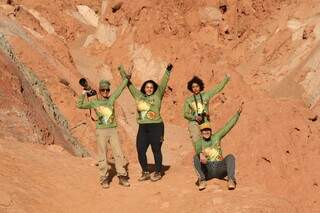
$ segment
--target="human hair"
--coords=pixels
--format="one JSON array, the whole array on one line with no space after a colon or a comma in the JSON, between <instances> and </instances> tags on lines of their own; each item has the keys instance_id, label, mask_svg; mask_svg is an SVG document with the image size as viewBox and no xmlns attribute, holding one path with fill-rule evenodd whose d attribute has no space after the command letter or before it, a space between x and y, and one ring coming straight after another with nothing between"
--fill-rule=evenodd
<instances>
[{"instance_id":1,"label":"human hair","mask_svg":"<svg viewBox=\"0 0 320 213\"><path fill-rule=\"evenodd\" d=\"M144 82L141 87L140 91L144 94L146 94L145 89L146 85L149 83L151 83L152 84L154 89L153 94L155 93L158 87L158 85L155 81L151 80L148 80Z\"/></svg>"},{"instance_id":2,"label":"human hair","mask_svg":"<svg viewBox=\"0 0 320 213\"><path fill-rule=\"evenodd\" d=\"M193 77L187 84L187 89L192 92L193 92L192 89L192 84L195 83L199 85L200 89L200 91L203 91L204 89L204 83L199 77L195 76L193 76Z\"/></svg>"}]
</instances>

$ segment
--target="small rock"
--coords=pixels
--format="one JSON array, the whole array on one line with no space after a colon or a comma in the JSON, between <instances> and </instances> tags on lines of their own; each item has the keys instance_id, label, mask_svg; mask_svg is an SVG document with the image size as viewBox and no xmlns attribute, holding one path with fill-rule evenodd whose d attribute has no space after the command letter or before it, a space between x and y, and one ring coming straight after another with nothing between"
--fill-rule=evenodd
<instances>
[{"instance_id":1,"label":"small rock","mask_svg":"<svg viewBox=\"0 0 320 213\"><path fill-rule=\"evenodd\" d=\"M222 21L222 14L220 10L214 7L207 7L200 9L199 14L200 12L200 19L202 23L214 25L214 26L220 24L218 23Z\"/></svg>"},{"instance_id":2,"label":"small rock","mask_svg":"<svg viewBox=\"0 0 320 213\"><path fill-rule=\"evenodd\" d=\"M163 203L162 203L160 208L162 209L167 208L171 207L170 206L170 203L169 202L165 202Z\"/></svg>"},{"instance_id":3,"label":"small rock","mask_svg":"<svg viewBox=\"0 0 320 213\"><path fill-rule=\"evenodd\" d=\"M9 207L11 205L12 201L10 195L9 196L6 192L0 191L0 208L1 206L4 207Z\"/></svg>"},{"instance_id":4,"label":"small rock","mask_svg":"<svg viewBox=\"0 0 320 213\"><path fill-rule=\"evenodd\" d=\"M224 203L224 202L223 198L219 197L216 197L212 199L213 206L214 205L218 205Z\"/></svg>"}]
</instances>

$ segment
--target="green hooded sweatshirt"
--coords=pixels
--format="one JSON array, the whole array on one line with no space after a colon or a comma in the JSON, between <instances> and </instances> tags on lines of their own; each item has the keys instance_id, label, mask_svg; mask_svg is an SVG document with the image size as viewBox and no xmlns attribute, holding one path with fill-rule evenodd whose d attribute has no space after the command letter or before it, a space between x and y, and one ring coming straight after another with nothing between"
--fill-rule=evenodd
<instances>
[{"instance_id":1,"label":"green hooded sweatshirt","mask_svg":"<svg viewBox=\"0 0 320 213\"><path fill-rule=\"evenodd\" d=\"M203 153L206 157L209 162L215 161L219 161L223 160L223 157L221 148L220 144L221 140L233 127L237 122L240 116L240 112L237 112L225 125L225 126L212 135L209 141L207 141L203 139L198 140L195 145L195 149L197 154Z\"/></svg>"},{"instance_id":2,"label":"green hooded sweatshirt","mask_svg":"<svg viewBox=\"0 0 320 213\"><path fill-rule=\"evenodd\" d=\"M87 102L85 100L85 95L83 94L79 96L77 103L77 107L80 109L94 109L96 113L98 119L96 123L96 128L98 129L109 128L113 128L117 127L115 116L114 105L115 101L120 95L123 90L127 84L128 83L128 79L124 79L121 84L113 93L109 98L106 98L94 100Z\"/></svg>"},{"instance_id":3,"label":"green hooded sweatshirt","mask_svg":"<svg viewBox=\"0 0 320 213\"><path fill-rule=\"evenodd\" d=\"M225 76L224 80L223 80L207 92L200 92L199 94L190 96L185 100L184 107L184 118L186 119L190 122L196 122L195 118L198 112L198 114L204 113L209 114L209 102L212 97L221 91L222 91L225 86L228 82L230 78L231 77ZM207 118L205 116L205 122L208 122Z\"/></svg>"},{"instance_id":4,"label":"green hooded sweatshirt","mask_svg":"<svg viewBox=\"0 0 320 213\"><path fill-rule=\"evenodd\" d=\"M148 96L144 94L139 90L130 82L128 84L128 88L131 94L134 98L137 106L137 113L138 111L137 122L140 124L159 123L163 122L163 121L160 114L161 107L161 103L167 84L169 79L170 71L166 70L156 91L152 95ZM123 67L124 66L119 67L122 78L125 78L126 73Z\"/></svg>"}]
</instances>

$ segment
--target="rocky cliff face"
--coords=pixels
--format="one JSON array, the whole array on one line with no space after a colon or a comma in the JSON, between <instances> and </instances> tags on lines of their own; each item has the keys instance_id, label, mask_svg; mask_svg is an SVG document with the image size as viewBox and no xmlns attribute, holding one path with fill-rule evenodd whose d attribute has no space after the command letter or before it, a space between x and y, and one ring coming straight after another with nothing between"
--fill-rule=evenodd
<instances>
[{"instance_id":1,"label":"rocky cliff face","mask_svg":"<svg viewBox=\"0 0 320 213\"><path fill-rule=\"evenodd\" d=\"M0 31L12 47L17 57L47 89L50 99L68 123L59 130L77 139L94 158L95 140L94 124L91 120L88 112L76 109L75 102L81 90L77 80L81 77L86 77L92 86L96 87L102 77L112 81L112 90L121 82L116 66L123 64L133 72L133 81L138 87L146 79L159 80L168 62L174 63L174 70L163 102L162 111L166 126L166 142L164 146L165 163L173 166L168 172L169 177L179 173L186 178L188 187L194 187L189 180L194 178L191 163L192 149L182 111L183 100L190 95L186 88L187 81L194 75L204 78L207 90L221 80L226 73L231 74L231 80L222 93L214 98L211 104L211 115L214 129L220 128L235 111L239 102L244 101L244 111L237 125L224 140L223 145L226 154L232 152L237 156L237 173L240 190L238 195L218 194L223 198L209 203L202 201L208 194L199 196L199 205L192 207L183 202L168 205L164 200L162 211L170 209L174 211L184 207L183 212L206 209L227 202L231 205L219 212L229 212L243 208L246 202L237 196L249 197L254 205L251 209L257 208L263 212L301 212L319 209L319 190L320 172L319 168L320 104L320 64L319 59L320 19L319 15L320 7L318 0L299 1L283 0L262 1L256 0L245 1L175 0L152 1L148 0L117 1L61 0L14 0L0 2ZM35 114L29 114L23 104L23 93L19 92L22 82L6 68L13 62L2 48L1 90L0 97L11 112L1 114L1 125L5 127L3 142L9 134L18 141L48 143L49 137L42 138L44 134L53 134L53 130L43 133L32 125L42 126L41 119L56 117L48 111L37 119ZM132 167L138 171L134 144L137 127L135 120L135 104L128 92L124 91L117 103L117 111L120 134L124 148ZM181 176L164 180L170 185L186 180ZM189 201L199 194L193 191L185 191L185 200ZM55 140L68 149L67 140ZM10 129L10 120L20 124ZM186 186L178 184L176 190L180 192ZM164 192L173 199L174 192ZM266 207L267 203L272 203L272 211ZM276 196L277 201L271 200L270 196ZM34 134L27 134L31 129ZM153 205L146 204L146 209Z\"/></svg>"}]
</instances>

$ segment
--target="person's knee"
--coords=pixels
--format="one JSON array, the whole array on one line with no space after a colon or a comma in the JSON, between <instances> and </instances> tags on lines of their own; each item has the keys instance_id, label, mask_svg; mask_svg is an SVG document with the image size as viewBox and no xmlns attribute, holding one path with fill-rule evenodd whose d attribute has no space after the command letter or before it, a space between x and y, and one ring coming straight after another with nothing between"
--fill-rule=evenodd
<instances>
[{"instance_id":1,"label":"person's knee","mask_svg":"<svg viewBox=\"0 0 320 213\"><path fill-rule=\"evenodd\" d=\"M235 161L235 158L233 154L230 154L225 157L226 160Z\"/></svg>"}]
</instances>

